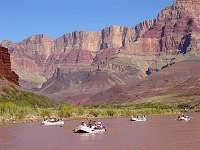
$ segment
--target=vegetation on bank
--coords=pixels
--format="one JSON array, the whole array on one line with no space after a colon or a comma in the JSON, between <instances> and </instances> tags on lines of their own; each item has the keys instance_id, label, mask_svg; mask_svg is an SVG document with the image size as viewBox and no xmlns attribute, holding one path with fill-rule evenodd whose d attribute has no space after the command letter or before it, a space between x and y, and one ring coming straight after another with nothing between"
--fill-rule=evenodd
<instances>
[{"instance_id":1,"label":"vegetation on bank","mask_svg":"<svg viewBox=\"0 0 200 150\"><path fill-rule=\"evenodd\" d=\"M108 104L97 106L87 106L86 110L88 110L90 116L95 117L127 117L133 115L145 115L162 114L168 114L180 112L180 110L175 108L170 107L166 105L158 103L141 103L143 104L129 105L120 105Z\"/></svg>"},{"instance_id":2,"label":"vegetation on bank","mask_svg":"<svg viewBox=\"0 0 200 150\"><path fill-rule=\"evenodd\" d=\"M96 105L90 106L73 106L60 103L57 103L57 106L52 105L52 107L43 107L43 108L33 105L20 105L16 103L9 101L5 102L1 102L0 105L0 116L5 120L9 118L8 123L9 121L13 122L23 120L29 121L26 119L34 120L34 116L37 119L41 119L45 117L51 117L72 118L86 118L91 117L89 118L100 117L127 117L133 115L140 115L161 114L168 114L181 112L178 109L172 108L166 105L157 103L155 104L150 103L144 104L138 104L134 106L128 105L111 105L111 104L95 106Z\"/></svg>"},{"instance_id":3,"label":"vegetation on bank","mask_svg":"<svg viewBox=\"0 0 200 150\"><path fill-rule=\"evenodd\" d=\"M73 118L84 118L88 117L92 118L97 117L127 117L133 115L140 115L163 114L167 114L176 113L180 112L180 109L174 108L162 103L144 103L132 105L124 105L108 104L100 105L78 106L73 106L62 103L48 98L43 96L40 96L36 94L24 91L17 87L11 84L9 87L0 87L0 122L9 122L28 121L32 121L44 118L45 117L50 117Z\"/></svg>"},{"instance_id":4,"label":"vegetation on bank","mask_svg":"<svg viewBox=\"0 0 200 150\"><path fill-rule=\"evenodd\" d=\"M23 91L16 86L12 84L9 84L9 86L4 86L0 88L0 121L7 122L13 122L22 120L27 119L31 119L33 120L41 117L44 116L44 110L48 109L51 110L56 109L60 102L58 102L54 100L49 99L43 96L40 96L36 94L24 91Z\"/></svg>"}]
</instances>

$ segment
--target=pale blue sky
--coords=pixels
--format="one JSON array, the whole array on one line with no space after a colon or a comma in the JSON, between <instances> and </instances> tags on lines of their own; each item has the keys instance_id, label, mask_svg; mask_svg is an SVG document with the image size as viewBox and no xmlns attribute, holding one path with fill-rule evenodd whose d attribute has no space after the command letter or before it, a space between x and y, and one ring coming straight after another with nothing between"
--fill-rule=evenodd
<instances>
[{"instance_id":1,"label":"pale blue sky","mask_svg":"<svg viewBox=\"0 0 200 150\"><path fill-rule=\"evenodd\" d=\"M45 34L55 39L63 35L63 34L77 30L99 31L104 28L111 25L118 25L131 27L142 21L151 19L156 18L159 11L168 6L172 5L174 0L0 0L0 40L6 39L11 40L15 42L21 41L29 36L37 34Z\"/></svg>"}]
</instances>

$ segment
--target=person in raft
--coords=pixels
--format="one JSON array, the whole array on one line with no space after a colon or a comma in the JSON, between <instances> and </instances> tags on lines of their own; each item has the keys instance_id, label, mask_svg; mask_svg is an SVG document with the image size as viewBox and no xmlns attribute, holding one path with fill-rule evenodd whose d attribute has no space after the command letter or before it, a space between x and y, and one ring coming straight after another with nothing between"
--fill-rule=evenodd
<instances>
[{"instance_id":1,"label":"person in raft","mask_svg":"<svg viewBox=\"0 0 200 150\"><path fill-rule=\"evenodd\" d=\"M83 120L81 123L81 126L87 126L84 122Z\"/></svg>"},{"instance_id":2,"label":"person in raft","mask_svg":"<svg viewBox=\"0 0 200 150\"><path fill-rule=\"evenodd\" d=\"M92 127L96 128L97 127L96 122L97 121L92 121L90 118L88 125L89 128L93 128Z\"/></svg>"},{"instance_id":3,"label":"person in raft","mask_svg":"<svg viewBox=\"0 0 200 150\"><path fill-rule=\"evenodd\" d=\"M88 125L89 128L93 127L92 126L92 120L90 118Z\"/></svg>"},{"instance_id":4,"label":"person in raft","mask_svg":"<svg viewBox=\"0 0 200 150\"><path fill-rule=\"evenodd\" d=\"M98 122L97 127L98 128L103 128L102 124L100 123L102 122Z\"/></svg>"},{"instance_id":5,"label":"person in raft","mask_svg":"<svg viewBox=\"0 0 200 150\"><path fill-rule=\"evenodd\" d=\"M92 121L92 126L96 127L96 121Z\"/></svg>"},{"instance_id":6,"label":"person in raft","mask_svg":"<svg viewBox=\"0 0 200 150\"><path fill-rule=\"evenodd\" d=\"M178 120L179 119L182 117L187 117L183 114L182 114L178 116Z\"/></svg>"}]
</instances>

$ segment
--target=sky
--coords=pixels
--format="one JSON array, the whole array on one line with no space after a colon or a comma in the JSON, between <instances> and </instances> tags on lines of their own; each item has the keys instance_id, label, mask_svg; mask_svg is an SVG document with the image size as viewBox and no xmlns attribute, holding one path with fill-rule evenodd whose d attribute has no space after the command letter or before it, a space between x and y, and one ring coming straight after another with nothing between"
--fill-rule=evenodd
<instances>
[{"instance_id":1,"label":"sky","mask_svg":"<svg viewBox=\"0 0 200 150\"><path fill-rule=\"evenodd\" d=\"M0 40L10 40L14 42L18 42L32 35L39 34L44 34L54 39L58 38L66 33L72 32L78 30L99 31L108 26L113 25L117 25L131 27L145 20L148 20L156 18L159 11L172 4L174 0L0 0Z\"/></svg>"}]
</instances>

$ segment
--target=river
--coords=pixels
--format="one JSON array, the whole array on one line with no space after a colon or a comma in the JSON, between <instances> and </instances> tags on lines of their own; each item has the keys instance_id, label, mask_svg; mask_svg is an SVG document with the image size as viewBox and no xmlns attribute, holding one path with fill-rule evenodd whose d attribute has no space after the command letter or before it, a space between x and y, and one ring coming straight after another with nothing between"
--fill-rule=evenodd
<instances>
[{"instance_id":1,"label":"river","mask_svg":"<svg viewBox=\"0 0 200 150\"><path fill-rule=\"evenodd\" d=\"M88 150L92 149L99 150L144 150L198 150L200 145L200 113L194 113L189 115L193 117L189 122L183 121L178 121L174 119L178 116L176 115L163 115L147 116L147 122L132 122L128 120L131 118L96 119L97 121L99 120L107 127L108 131L103 133L89 134L79 134L72 131L75 126L80 124L81 120L77 120L65 121L65 127L53 126L44 126L39 123L41 122L29 123L24 123L4 125L0 125L0 149L3 150L77 150L75 149Z\"/></svg>"}]
</instances>

